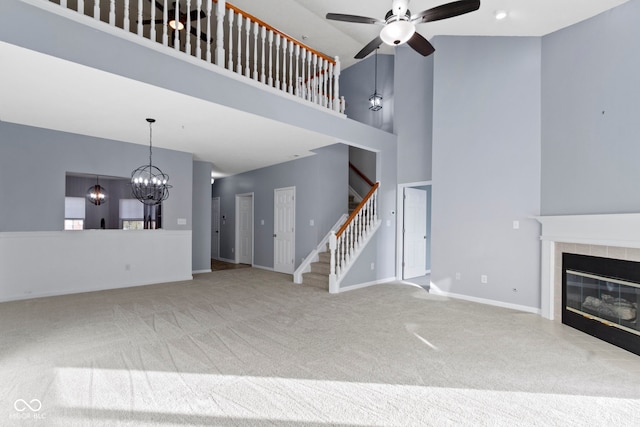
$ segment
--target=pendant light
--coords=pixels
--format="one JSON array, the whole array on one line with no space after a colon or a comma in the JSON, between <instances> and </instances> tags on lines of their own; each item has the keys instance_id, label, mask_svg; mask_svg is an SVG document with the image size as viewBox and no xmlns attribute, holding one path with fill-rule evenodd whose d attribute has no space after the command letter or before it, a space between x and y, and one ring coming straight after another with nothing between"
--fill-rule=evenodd
<instances>
[{"instance_id":1,"label":"pendant light","mask_svg":"<svg viewBox=\"0 0 640 427\"><path fill-rule=\"evenodd\" d=\"M378 49L376 49L375 54L375 58L374 81L374 92L369 98L369 109L373 111L379 111L382 107L382 99L383 99L381 95L377 93L377 61Z\"/></svg>"},{"instance_id":2,"label":"pendant light","mask_svg":"<svg viewBox=\"0 0 640 427\"><path fill-rule=\"evenodd\" d=\"M86 197L89 202L97 206L99 206L107 202L107 194L105 188L99 185L99 178L97 175L96 180L96 184L90 187L87 191Z\"/></svg>"},{"instance_id":3,"label":"pendant light","mask_svg":"<svg viewBox=\"0 0 640 427\"><path fill-rule=\"evenodd\" d=\"M132 172L131 179L131 185L133 196L145 205L151 206L158 205L168 198L170 185L168 184L169 176L161 171L160 169L152 164L152 125L156 120L152 118L145 119L149 124L149 163L139 167Z\"/></svg>"}]
</instances>

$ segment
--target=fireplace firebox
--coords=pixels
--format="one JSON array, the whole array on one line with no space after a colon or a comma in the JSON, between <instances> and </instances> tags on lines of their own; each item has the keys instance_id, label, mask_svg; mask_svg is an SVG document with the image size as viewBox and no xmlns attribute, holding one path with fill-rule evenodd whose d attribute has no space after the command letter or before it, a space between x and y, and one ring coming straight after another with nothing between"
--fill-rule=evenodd
<instances>
[{"instance_id":1,"label":"fireplace firebox","mask_svg":"<svg viewBox=\"0 0 640 427\"><path fill-rule=\"evenodd\" d=\"M631 261L567 253L563 253L562 262L563 273L562 278L563 299L562 322L570 326L629 351L640 356L640 322L638 318L638 310L640 303L640 263Z\"/></svg>"}]
</instances>

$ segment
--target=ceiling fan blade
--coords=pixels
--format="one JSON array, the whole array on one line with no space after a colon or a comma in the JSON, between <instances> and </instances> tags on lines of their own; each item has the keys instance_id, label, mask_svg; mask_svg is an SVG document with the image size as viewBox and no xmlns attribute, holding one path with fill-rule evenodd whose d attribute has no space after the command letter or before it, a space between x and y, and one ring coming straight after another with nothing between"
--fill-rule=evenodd
<instances>
[{"instance_id":1,"label":"ceiling fan blade","mask_svg":"<svg viewBox=\"0 0 640 427\"><path fill-rule=\"evenodd\" d=\"M378 36L364 47L361 51L356 54L354 58L357 59L362 59L364 58L376 49L382 44L382 39Z\"/></svg>"},{"instance_id":2,"label":"ceiling fan blade","mask_svg":"<svg viewBox=\"0 0 640 427\"><path fill-rule=\"evenodd\" d=\"M199 35L196 29L192 27L190 30L190 33L196 37L200 37L200 39L206 43L211 43L212 41L212 39L208 39L206 34L202 32Z\"/></svg>"},{"instance_id":3,"label":"ceiling fan blade","mask_svg":"<svg viewBox=\"0 0 640 427\"><path fill-rule=\"evenodd\" d=\"M386 23L383 20L372 18L353 15L328 13L327 12L326 19L338 21L355 23L370 24L382 24Z\"/></svg>"},{"instance_id":4,"label":"ceiling fan blade","mask_svg":"<svg viewBox=\"0 0 640 427\"><path fill-rule=\"evenodd\" d=\"M205 12L204 11L200 11L194 10L190 12L190 20L193 21L199 20L204 18L207 16Z\"/></svg>"},{"instance_id":5,"label":"ceiling fan blade","mask_svg":"<svg viewBox=\"0 0 640 427\"><path fill-rule=\"evenodd\" d=\"M416 51L425 57L430 55L435 52L435 49L431 43L421 35L419 33L415 32L413 36L409 39L407 43Z\"/></svg>"},{"instance_id":6,"label":"ceiling fan blade","mask_svg":"<svg viewBox=\"0 0 640 427\"><path fill-rule=\"evenodd\" d=\"M150 19L146 19L142 21L143 25L158 24L162 24L164 21L161 19L157 19L154 21L153 21Z\"/></svg>"},{"instance_id":7,"label":"ceiling fan blade","mask_svg":"<svg viewBox=\"0 0 640 427\"><path fill-rule=\"evenodd\" d=\"M461 0L449 3L426 10L411 17L411 21L417 24L421 23L437 21L440 20L454 17L478 10L480 6L480 0Z\"/></svg>"}]
</instances>

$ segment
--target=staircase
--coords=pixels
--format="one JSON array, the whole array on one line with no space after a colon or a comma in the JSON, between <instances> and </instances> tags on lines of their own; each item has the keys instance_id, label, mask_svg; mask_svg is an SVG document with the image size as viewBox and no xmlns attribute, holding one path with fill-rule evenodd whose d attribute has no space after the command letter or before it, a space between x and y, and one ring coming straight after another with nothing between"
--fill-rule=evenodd
<instances>
[{"instance_id":1,"label":"staircase","mask_svg":"<svg viewBox=\"0 0 640 427\"><path fill-rule=\"evenodd\" d=\"M330 253L327 245L324 252L318 252L318 261L310 263L310 269L311 271L302 275L303 284L317 287L329 291Z\"/></svg>"},{"instance_id":2,"label":"staircase","mask_svg":"<svg viewBox=\"0 0 640 427\"><path fill-rule=\"evenodd\" d=\"M349 216L345 215L334 225L329 233L325 236L317 247L305 258L293 275L294 283L304 283L327 290L331 293L340 293L340 284L342 280L354 264L379 227L381 222L377 214L377 191L380 184L377 182ZM350 204L355 201L350 199Z\"/></svg>"}]
</instances>

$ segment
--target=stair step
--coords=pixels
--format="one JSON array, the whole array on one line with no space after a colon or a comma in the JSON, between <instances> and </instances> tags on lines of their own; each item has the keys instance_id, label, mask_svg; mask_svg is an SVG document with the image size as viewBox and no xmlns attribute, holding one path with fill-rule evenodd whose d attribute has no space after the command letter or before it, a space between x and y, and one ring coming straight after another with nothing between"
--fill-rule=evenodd
<instances>
[{"instance_id":1,"label":"stair step","mask_svg":"<svg viewBox=\"0 0 640 427\"><path fill-rule=\"evenodd\" d=\"M330 263L328 262L316 262L311 264L310 268L312 273L317 273L322 274L328 276L330 272Z\"/></svg>"},{"instance_id":2,"label":"stair step","mask_svg":"<svg viewBox=\"0 0 640 427\"><path fill-rule=\"evenodd\" d=\"M317 262L324 263L330 263L330 252L326 251L328 252L320 252L318 253L319 261Z\"/></svg>"},{"instance_id":3,"label":"stair step","mask_svg":"<svg viewBox=\"0 0 640 427\"><path fill-rule=\"evenodd\" d=\"M329 289L328 283L329 285L328 275L316 273L310 272L312 273L303 273L303 284L321 288L327 290Z\"/></svg>"}]
</instances>

